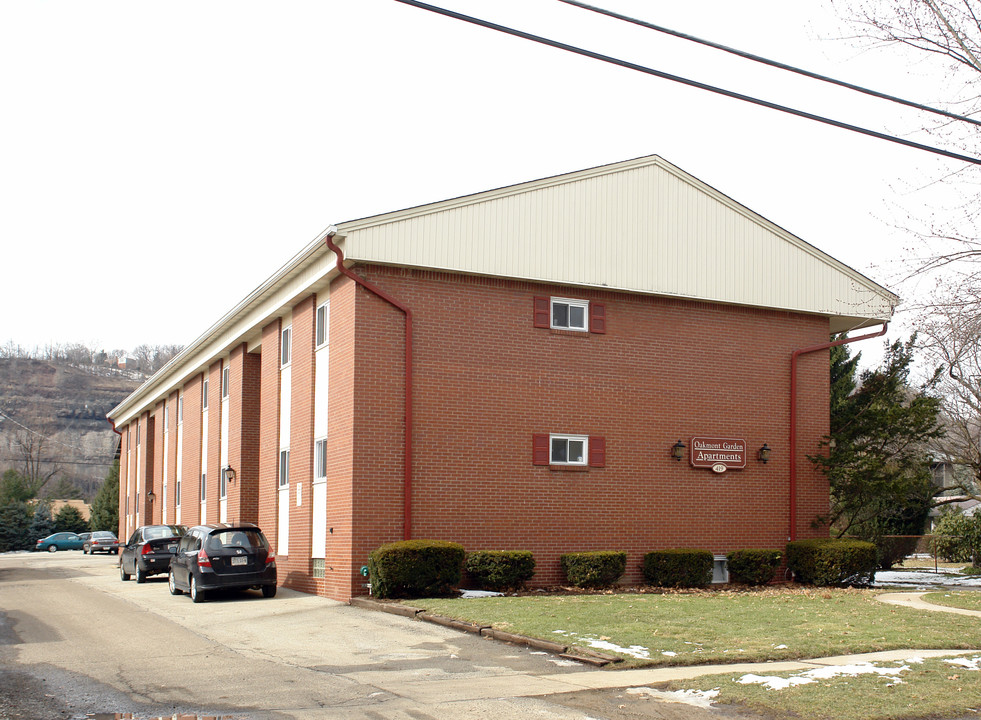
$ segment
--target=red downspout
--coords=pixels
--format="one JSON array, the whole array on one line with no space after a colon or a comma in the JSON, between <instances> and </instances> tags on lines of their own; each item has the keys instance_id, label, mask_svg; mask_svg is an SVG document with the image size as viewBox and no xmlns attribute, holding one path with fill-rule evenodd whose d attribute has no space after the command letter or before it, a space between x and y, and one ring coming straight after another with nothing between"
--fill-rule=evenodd
<instances>
[{"instance_id":1,"label":"red downspout","mask_svg":"<svg viewBox=\"0 0 981 720\"><path fill-rule=\"evenodd\" d=\"M888 329L888 322L884 322L881 331L852 338L847 338L804 348L793 352L791 358L790 419L790 437L789 442L790 452L789 511L789 525L788 541L796 541L797 510L797 424L796 419L797 411L797 360L800 355L816 352L838 346L885 335Z\"/></svg>"},{"instance_id":2,"label":"red downspout","mask_svg":"<svg viewBox=\"0 0 981 720\"><path fill-rule=\"evenodd\" d=\"M332 240L337 230L331 226L327 232L325 239L326 246L336 255L336 268L343 274L404 313L405 321L405 449L403 495L404 515L403 538L408 541L412 535L412 373L412 351L413 347L412 330L412 314L409 308L372 283L359 276L345 266L342 252Z\"/></svg>"}]
</instances>

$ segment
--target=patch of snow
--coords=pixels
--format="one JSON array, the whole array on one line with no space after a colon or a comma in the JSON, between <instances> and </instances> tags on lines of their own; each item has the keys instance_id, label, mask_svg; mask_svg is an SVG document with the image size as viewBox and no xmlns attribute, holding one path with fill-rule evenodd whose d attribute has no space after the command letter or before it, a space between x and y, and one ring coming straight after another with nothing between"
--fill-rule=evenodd
<instances>
[{"instance_id":1,"label":"patch of snow","mask_svg":"<svg viewBox=\"0 0 981 720\"><path fill-rule=\"evenodd\" d=\"M712 705L712 700L720 694L718 689L706 691L690 690L684 690L669 692L646 687L629 688L625 691L629 694L642 694L661 701L681 703L709 709Z\"/></svg>"},{"instance_id":2,"label":"patch of snow","mask_svg":"<svg viewBox=\"0 0 981 720\"><path fill-rule=\"evenodd\" d=\"M503 593L491 591L475 590L462 590L460 597L463 598L476 598L495 597L502 596Z\"/></svg>"},{"instance_id":3,"label":"patch of snow","mask_svg":"<svg viewBox=\"0 0 981 720\"><path fill-rule=\"evenodd\" d=\"M772 690L778 690L823 680L829 680L841 676L856 676L866 674L876 674L890 680L892 684L898 684L903 682L897 674L910 670L908 666L881 668L871 663L864 662L847 665L837 665L822 667L796 674L786 678L774 676L763 676L752 674L744 675L736 681L742 684L762 684Z\"/></svg>"},{"instance_id":4,"label":"patch of snow","mask_svg":"<svg viewBox=\"0 0 981 720\"><path fill-rule=\"evenodd\" d=\"M677 655L677 653L672 651L662 651L662 655L670 657L673 657Z\"/></svg>"},{"instance_id":5,"label":"patch of snow","mask_svg":"<svg viewBox=\"0 0 981 720\"><path fill-rule=\"evenodd\" d=\"M633 657L641 659L649 659L650 655L649 649L643 646L635 645L625 648L608 641L600 640L592 638L581 637L576 639L583 641L591 647L595 649L617 652Z\"/></svg>"},{"instance_id":6,"label":"patch of snow","mask_svg":"<svg viewBox=\"0 0 981 720\"><path fill-rule=\"evenodd\" d=\"M981 671L981 656L976 656L972 658L963 658L945 659L944 662L953 665L963 667L969 670L977 671Z\"/></svg>"},{"instance_id":7,"label":"patch of snow","mask_svg":"<svg viewBox=\"0 0 981 720\"><path fill-rule=\"evenodd\" d=\"M911 664L924 664L924 659L918 656L914 656L909 658L904 662ZM898 663L902 663L904 661L895 661Z\"/></svg>"},{"instance_id":8,"label":"patch of snow","mask_svg":"<svg viewBox=\"0 0 981 720\"><path fill-rule=\"evenodd\" d=\"M785 644L781 644L780 645L776 645L775 644L774 649L788 649L788 646Z\"/></svg>"},{"instance_id":9,"label":"patch of snow","mask_svg":"<svg viewBox=\"0 0 981 720\"><path fill-rule=\"evenodd\" d=\"M876 571L873 587L965 586L981 586L981 576L971 576L943 570L936 572L932 570L925 570L921 571Z\"/></svg>"},{"instance_id":10,"label":"patch of snow","mask_svg":"<svg viewBox=\"0 0 981 720\"><path fill-rule=\"evenodd\" d=\"M579 662L573 660L569 660L561 658L553 657L546 658L547 661L559 666L580 666Z\"/></svg>"}]
</instances>

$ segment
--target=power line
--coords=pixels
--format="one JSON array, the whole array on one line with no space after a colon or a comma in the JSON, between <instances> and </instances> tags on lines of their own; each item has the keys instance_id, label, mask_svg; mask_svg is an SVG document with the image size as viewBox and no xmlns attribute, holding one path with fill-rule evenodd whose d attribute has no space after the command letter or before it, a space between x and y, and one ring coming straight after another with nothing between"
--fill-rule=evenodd
<instances>
[{"instance_id":1,"label":"power line","mask_svg":"<svg viewBox=\"0 0 981 720\"><path fill-rule=\"evenodd\" d=\"M590 58L735 99L872 137L980 166L981 159L964 155L829 118L721 88L613 57L547 38L414 0L395 0L398 2L476 25Z\"/></svg>"},{"instance_id":2,"label":"power line","mask_svg":"<svg viewBox=\"0 0 981 720\"><path fill-rule=\"evenodd\" d=\"M696 43L766 65L798 74L806 77L849 89L867 95L949 118L981 126L981 120L976 119L929 106L837 79L780 62L651 23L606 9L598 7L574 0L558 0L561 2L656 31L665 34Z\"/></svg>"},{"instance_id":3,"label":"power line","mask_svg":"<svg viewBox=\"0 0 981 720\"><path fill-rule=\"evenodd\" d=\"M0 410L0 420L4 419L8 420L24 430L43 439L68 448L85 452L83 448L72 445L58 440L53 437L32 429L24 425Z\"/></svg>"}]
</instances>

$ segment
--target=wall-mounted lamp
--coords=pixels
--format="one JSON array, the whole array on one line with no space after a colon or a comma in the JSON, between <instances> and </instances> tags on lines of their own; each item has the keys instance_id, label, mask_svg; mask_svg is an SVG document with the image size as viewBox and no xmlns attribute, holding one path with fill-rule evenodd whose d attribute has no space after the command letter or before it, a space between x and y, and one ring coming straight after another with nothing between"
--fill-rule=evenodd
<instances>
[{"instance_id":1,"label":"wall-mounted lamp","mask_svg":"<svg viewBox=\"0 0 981 720\"><path fill-rule=\"evenodd\" d=\"M155 493L151 490L149 491L148 491L146 496L148 501L151 503L155 502L156 497Z\"/></svg>"},{"instance_id":2,"label":"wall-mounted lamp","mask_svg":"<svg viewBox=\"0 0 981 720\"><path fill-rule=\"evenodd\" d=\"M835 438L832 437L828 442L828 446L830 450L832 450L836 449L837 444Z\"/></svg>"},{"instance_id":3,"label":"wall-mounted lamp","mask_svg":"<svg viewBox=\"0 0 981 720\"><path fill-rule=\"evenodd\" d=\"M227 466L223 469L224 477L227 483L231 483L235 481L236 474L234 470L231 466Z\"/></svg>"},{"instance_id":4,"label":"wall-mounted lamp","mask_svg":"<svg viewBox=\"0 0 981 720\"><path fill-rule=\"evenodd\" d=\"M762 463L767 464L771 451L767 443L764 443L762 447L759 448L758 453L758 458Z\"/></svg>"},{"instance_id":5,"label":"wall-mounted lamp","mask_svg":"<svg viewBox=\"0 0 981 720\"><path fill-rule=\"evenodd\" d=\"M671 448L671 455L675 460L680 462L684 455L684 451L686 447L680 438Z\"/></svg>"}]
</instances>

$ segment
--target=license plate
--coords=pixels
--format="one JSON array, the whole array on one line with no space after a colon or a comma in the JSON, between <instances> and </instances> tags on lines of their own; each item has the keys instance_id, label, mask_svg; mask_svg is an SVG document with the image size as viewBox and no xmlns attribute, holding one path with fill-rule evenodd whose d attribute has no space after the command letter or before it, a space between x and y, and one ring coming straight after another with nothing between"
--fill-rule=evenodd
<instances>
[{"instance_id":1,"label":"license plate","mask_svg":"<svg viewBox=\"0 0 981 720\"><path fill-rule=\"evenodd\" d=\"M176 544L172 544L167 546L168 552L175 553L177 549L177 545Z\"/></svg>"},{"instance_id":2,"label":"license plate","mask_svg":"<svg viewBox=\"0 0 981 720\"><path fill-rule=\"evenodd\" d=\"M231 565L235 566L236 565L246 565L249 558L242 556L243 557L235 556L231 558Z\"/></svg>"}]
</instances>

